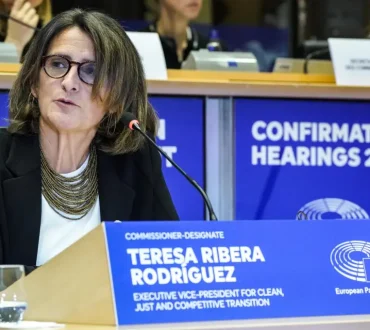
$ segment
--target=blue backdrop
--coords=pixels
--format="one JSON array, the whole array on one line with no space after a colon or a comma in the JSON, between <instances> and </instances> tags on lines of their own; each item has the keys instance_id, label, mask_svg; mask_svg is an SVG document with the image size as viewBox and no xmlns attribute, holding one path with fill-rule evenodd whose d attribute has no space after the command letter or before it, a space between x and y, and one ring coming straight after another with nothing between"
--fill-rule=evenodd
<instances>
[{"instance_id":1,"label":"blue backdrop","mask_svg":"<svg viewBox=\"0 0 370 330\"><path fill-rule=\"evenodd\" d=\"M8 92L4 91L0 91L0 127L2 126L6 126L7 124L6 119L8 116Z\"/></svg>"},{"instance_id":2,"label":"blue backdrop","mask_svg":"<svg viewBox=\"0 0 370 330\"><path fill-rule=\"evenodd\" d=\"M167 152L172 155L174 160L191 176L202 186L204 186L204 103L202 98L172 97L161 97L153 96L149 99L159 115L161 128L157 140L158 144L164 147ZM163 172L177 210L181 219L194 220L199 220L204 219L204 208L201 196L190 183L186 181L178 171L165 161L163 161ZM8 95L7 90L0 92L0 126L6 126Z\"/></svg>"},{"instance_id":3,"label":"blue backdrop","mask_svg":"<svg viewBox=\"0 0 370 330\"><path fill-rule=\"evenodd\" d=\"M173 150L173 160L181 167L204 188L204 102L202 98L166 97L151 96L150 101L160 117L160 130L157 139L159 145L169 151L169 155ZM199 220L204 219L204 208L201 196L193 186L172 166L163 160L163 172L171 193L178 212L181 219L192 220Z\"/></svg>"},{"instance_id":4,"label":"blue backdrop","mask_svg":"<svg viewBox=\"0 0 370 330\"><path fill-rule=\"evenodd\" d=\"M368 102L271 99L239 99L235 100L236 146L236 219L295 219L297 212L302 209L310 219L367 218L370 211L370 201L368 197L370 178L368 172L370 151L369 147L370 137L370 114Z\"/></svg>"}]
</instances>

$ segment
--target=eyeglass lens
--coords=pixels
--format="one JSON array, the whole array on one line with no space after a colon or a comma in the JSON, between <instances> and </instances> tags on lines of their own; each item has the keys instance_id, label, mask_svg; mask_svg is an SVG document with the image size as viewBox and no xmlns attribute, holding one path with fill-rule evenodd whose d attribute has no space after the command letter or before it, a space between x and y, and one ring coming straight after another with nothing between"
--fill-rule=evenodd
<instances>
[{"instance_id":1,"label":"eyeglass lens","mask_svg":"<svg viewBox=\"0 0 370 330\"><path fill-rule=\"evenodd\" d=\"M51 56L46 59L44 66L46 72L50 77L55 78L61 78L65 76L69 70L71 64L70 64L68 60L62 57L58 56ZM84 82L88 84L93 84L95 77L95 70L96 64L88 62L80 65L78 72L80 79Z\"/></svg>"}]
</instances>

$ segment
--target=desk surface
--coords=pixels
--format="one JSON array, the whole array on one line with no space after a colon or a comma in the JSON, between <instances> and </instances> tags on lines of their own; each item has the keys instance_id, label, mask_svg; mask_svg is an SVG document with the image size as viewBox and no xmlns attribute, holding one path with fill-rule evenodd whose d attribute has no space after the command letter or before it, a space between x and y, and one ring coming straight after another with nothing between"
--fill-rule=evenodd
<instances>
[{"instance_id":1,"label":"desk surface","mask_svg":"<svg viewBox=\"0 0 370 330\"><path fill-rule=\"evenodd\" d=\"M125 327L105 326L79 325L73 324L68 324L62 329L69 330L145 330L149 329L152 330L245 330L318 330L368 330L370 327L370 316L344 316L342 317L326 317L291 319L263 320L239 321L218 322L202 323L185 323L177 325L168 324L164 325L129 326Z\"/></svg>"},{"instance_id":2,"label":"desk surface","mask_svg":"<svg viewBox=\"0 0 370 330\"><path fill-rule=\"evenodd\" d=\"M279 97L298 98L355 99L361 99L365 100L370 99L369 88L359 87L343 87L335 85L335 78L331 75L276 73L254 73L232 72L197 71L177 70L168 70L168 80L148 80L148 93L160 95L204 95L212 97ZM0 64L0 89L10 89L20 68L19 64Z\"/></svg>"}]
</instances>

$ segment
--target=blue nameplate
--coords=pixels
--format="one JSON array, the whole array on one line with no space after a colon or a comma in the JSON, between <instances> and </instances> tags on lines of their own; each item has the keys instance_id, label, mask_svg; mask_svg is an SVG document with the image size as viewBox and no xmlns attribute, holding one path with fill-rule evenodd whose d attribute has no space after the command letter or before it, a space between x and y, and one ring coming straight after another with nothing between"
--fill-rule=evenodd
<instances>
[{"instance_id":1,"label":"blue nameplate","mask_svg":"<svg viewBox=\"0 0 370 330\"><path fill-rule=\"evenodd\" d=\"M155 323L231 320L266 318L364 314L370 314L370 220L343 221L256 221L210 222L141 222L105 223L117 319L119 325Z\"/></svg>"}]
</instances>

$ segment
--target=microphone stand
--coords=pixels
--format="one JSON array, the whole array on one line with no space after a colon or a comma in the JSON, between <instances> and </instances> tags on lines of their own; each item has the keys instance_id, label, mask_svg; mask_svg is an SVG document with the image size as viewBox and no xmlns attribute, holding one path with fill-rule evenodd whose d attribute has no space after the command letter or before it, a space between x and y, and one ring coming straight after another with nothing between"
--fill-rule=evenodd
<instances>
[{"instance_id":1,"label":"microphone stand","mask_svg":"<svg viewBox=\"0 0 370 330\"><path fill-rule=\"evenodd\" d=\"M206 204L207 208L209 212L210 220L212 221L216 221L218 220L210 201L206 193L205 192L194 179L193 179L166 154L148 135L143 132L137 122L136 121L130 125L128 126L132 129L134 129L137 131L143 136L173 165L180 173L184 175L187 179L201 194Z\"/></svg>"}]
</instances>

